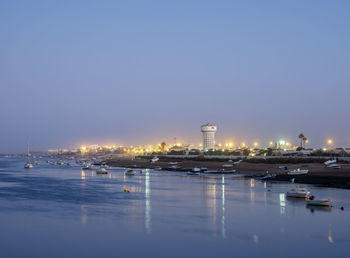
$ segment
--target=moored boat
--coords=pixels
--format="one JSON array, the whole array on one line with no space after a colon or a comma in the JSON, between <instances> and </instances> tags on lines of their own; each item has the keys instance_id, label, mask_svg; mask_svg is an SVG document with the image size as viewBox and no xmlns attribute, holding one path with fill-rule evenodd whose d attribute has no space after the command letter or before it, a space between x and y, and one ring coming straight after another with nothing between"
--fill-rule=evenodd
<instances>
[{"instance_id":1,"label":"moored boat","mask_svg":"<svg viewBox=\"0 0 350 258\"><path fill-rule=\"evenodd\" d=\"M33 168L33 164L30 162L30 158L29 145L29 144L27 139L27 143L26 156L27 160L24 166L24 168L28 169Z\"/></svg>"},{"instance_id":2,"label":"moored boat","mask_svg":"<svg viewBox=\"0 0 350 258\"><path fill-rule=\"evenodd\" d=\"M331 159L333 160L328 160L324 162L325 166L329 166L329 165L337 163L337 160L335 159Z\"/></svg>"},{"instance_id":3,"label":"moored boat","mask_svg":"<svg viewBox=\"0 0 350 258\"><path fill-rule=\"evenodd\" d=\"M96 174L108 174L108 171L104 168L100 168L100 169L96 171Z\"/></svg>"},{"instance_id":4,"label":"moored boat","mask_svg":"<svg viewBox=\"0 0 350 258\"><path fill-rule=\"evenodd\" d=\"M200 173L199 172L189 171L188 170L187 175L199 175Z\"/></svg>"},{"instance_id":5,"label":"moored boat","mask_svg":"<svg viewBox=\"0 0 350 258\"><path fill-rule=\"evenodd\" d=\"M140 174L146 174L147 173L147 169L141 169L140 172Z\"/></svg>"},{"instance_id":6,"label":"moored boat","mask_svg":"<svg viewBox=\"0 0 350 258\"><path fill-rule=\"evenodd\" d=\"M202 170L200 168L196 167L195 166L192 170L192 172L200 172Z\"/></svg>"},{"instance_id":7,"label":"moored boat","mask_svg":"<svg viewBox=\"0 0 350 258\"><path fill-rule=\"evenodd\" d=\"M86 164L81 168L84 170L88 170L92 169L92 165L90 164Z\"/></svg>"},{"instance_id":8,"label":"moored boat","mask_svg":"<svg viewBox=\"0 0 350 258\"><path fill-rule=\"evenodd\" d=\"M332 200L328 199L316 199L314 200L307 200L307 205L310 206L325 206L329 207L332 206Z\"/></svg>"},{"instance_id":9,"label":"moored boat","mask_svg":"<svg viewBox=\"0 0 350 258\"><path fill-rule=\"evenodd\" d=\"M126 171L125 174L126 175L131 176L136 175L136 172L131 169L130 169Z\"/></svg>"},{"instance_id":10,"label":"moored boat","mask_svg":"<svg viewBox=\"0 0 350 258\"><path fill-rule=\"evenodd\" d=\"M331 164L326 166L326 168L341 169L341 165L339 164L333 163Z\"/></svg>"},{"instance_id":11,"label":"moored boat","mask_svg":"<svg viewBox=\"0 0 350 258\"><path fill-rule=\"evenodd\" d=\"M216 170L213 170L215 171L210 170L203 172L206 174L232 174L236 172L236 170L230 169L220 169Z\"/></svg>"},{"instance_id":12,"label":"moored boat","mask_svg":"<svg viewBox=\"0 0 350 258\"><path fill-rule=\"evenodd\" d=\"M30 168L33 168L33 166L30 162L26 162L24 166L24 168L28 168L26 169Z\"/></svg>"},{"instance_id":13,"label":"moored boat","mask_svg":"<svg viewBox=\"0 0 350 258\"><path fill-rule=\"evenodd\" d=\"M295 188L291 189L291 190L287 192L287 197L298 198L308 198L310 196L310 192L305 188Z\"/></svg>"},{"instance_id":14,"label":"moored boat","mask_svg":"<svg viewBox=\"0 0 350 258\"><path fill-rule=\"evenodd\" d=\"M290 175L304 175L308 173L310 171L306 169L305 170L301 170L300 168L297 169L288 171L287 174Z\"/></svg>"}]
</instances>

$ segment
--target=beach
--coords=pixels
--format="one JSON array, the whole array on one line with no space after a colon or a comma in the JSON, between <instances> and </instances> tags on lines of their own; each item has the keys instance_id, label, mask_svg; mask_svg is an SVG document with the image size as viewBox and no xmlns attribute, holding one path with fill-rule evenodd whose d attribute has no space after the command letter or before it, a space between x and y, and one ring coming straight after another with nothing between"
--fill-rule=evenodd
<instances>
[{"instance_id":1,"label":"beach","mask_svg":"<svg viewBox=\"0 0 350 258\"><path fill-rule=\"evenodd\" d=\"M232 169L236 170L236 173L242 174L247 177L256 177L265 175L269 173L278 175L275 177L268 180L283 181L289 181L294 178L295 183L316 184L322 186L350 189L350 164L346 163L342 163L340 169L326 168L323 163L299 163L301 164L284 163L274 164L258 163L243 162L233 165ZM108 161L108 164L112 166L123 167L146 168L153 168L160 167L164 170L172 166L176 163L177 171L188 171L192 168L197 167L202 168L204 167L210 170L215 170L223 168L223 165L231 163L225 161L207 160L203 161L180 159L168 159L164 161L161 160L151 164L150 159L114 159ZM280 167L286 167L290 170L299 168L308 169L309 173L305 175L300 175L294 176L286 175L286 172L280 169Z\"/></svg>"}]
</instances>

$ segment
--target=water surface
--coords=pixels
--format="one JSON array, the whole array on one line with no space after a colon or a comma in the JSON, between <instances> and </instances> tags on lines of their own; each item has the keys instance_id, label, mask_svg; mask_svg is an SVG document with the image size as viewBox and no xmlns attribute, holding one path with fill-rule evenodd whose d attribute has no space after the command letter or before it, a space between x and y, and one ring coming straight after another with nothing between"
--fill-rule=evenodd
<instances>
[{"instance_id":1,"label":"water surface","mask_svg":"<svg viewBox=\"0 0 350 258\"><path fill-rule=\"evenodd\" d=\"M46 164L44 159L40 160L41 164L29 170L23 169L24 159L0 158L0 227L2 236L0 243L0 257L156 257L347 257L350 250L350 190L306 186L317 198L332 198L335 206L331 209L310 209L306 207L305 202L288 199L285 194L293 185L286 183L266 183L237 176L189 176L180 172L155 171L130 177L124 175L124 169L111 169L109 175L96 175L94 171L82 171L80 167L55 166ZM126 193L122 190L126 187L132 192ZM345 207L344 211L339 210L341 206Z\"/></svg>"}]
</instances>

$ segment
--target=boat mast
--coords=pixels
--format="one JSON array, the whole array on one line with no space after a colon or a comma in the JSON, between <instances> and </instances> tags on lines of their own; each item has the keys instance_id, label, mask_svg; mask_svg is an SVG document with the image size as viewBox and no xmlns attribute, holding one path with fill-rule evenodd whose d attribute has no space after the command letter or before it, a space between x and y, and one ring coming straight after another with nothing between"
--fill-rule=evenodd
<instances>
[{"instance_id":1,"label":"boat mast","mask_svg":"<svg viewBox=\"0 0 350 258\"><path fill-rule=\"evenodd\" d=\"M29 162L29 155L30 157L29 150L29 142L27 137L26 150L26 154L28 164Z\"/></svg>"}]
</instances>

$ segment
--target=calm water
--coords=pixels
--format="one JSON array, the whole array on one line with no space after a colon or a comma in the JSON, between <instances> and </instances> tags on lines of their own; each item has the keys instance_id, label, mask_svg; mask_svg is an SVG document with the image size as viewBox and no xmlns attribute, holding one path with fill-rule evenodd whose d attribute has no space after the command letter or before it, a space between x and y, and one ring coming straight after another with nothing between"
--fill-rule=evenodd
<instances>
[{"instance_id":1,"label":"calm water","mask_svg":"<svg viewBox=\"0 0 350 258\"><path fill-rule=\"evenodd\" d=\"M348 257L350 249L350 191L308 186L314 196L321 198L330 198L334 200L334 206L331 210L323 209L312 210L306 207L304 202L285 198L285 194L292 185L279 183L268 184L255 180L245 180L239 177L210 177L188 176L184 173L151 171L147 174L130 177L124 176L123 170L119 169L110 170L110 175L97 175L89 170L84 172L78 167L52 166L41 160L41 164L29 170L23 169L24 160L1 158L0 163L0 226L1 232L0 257L120 257L294 257ZM123 187L129 188L132 193L123 193ZM339 206L344 206L346 210L340 211Z\"/></svg>"}]
</instances>

